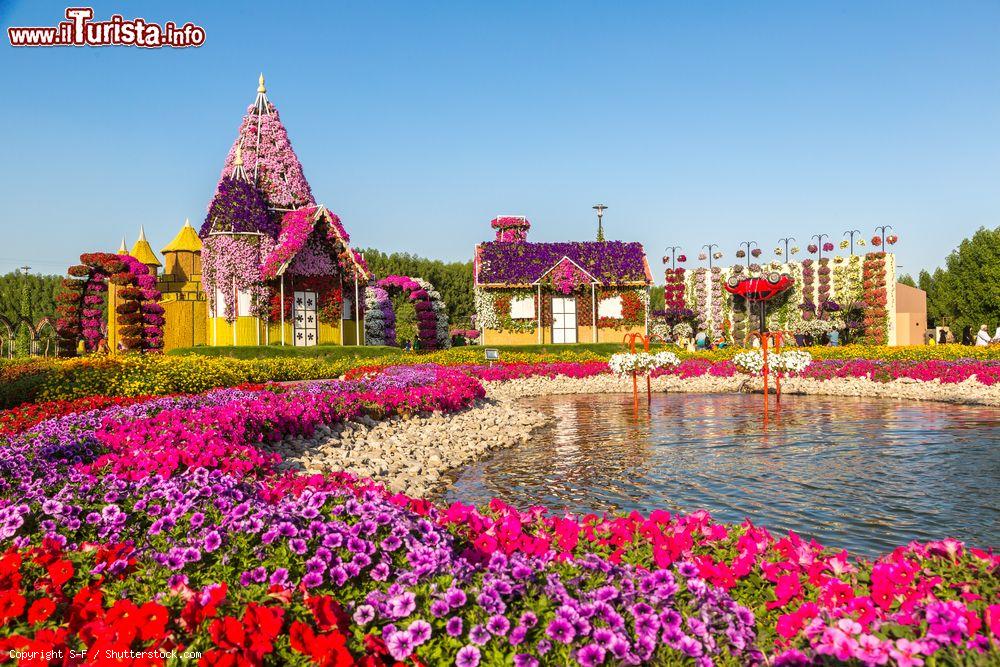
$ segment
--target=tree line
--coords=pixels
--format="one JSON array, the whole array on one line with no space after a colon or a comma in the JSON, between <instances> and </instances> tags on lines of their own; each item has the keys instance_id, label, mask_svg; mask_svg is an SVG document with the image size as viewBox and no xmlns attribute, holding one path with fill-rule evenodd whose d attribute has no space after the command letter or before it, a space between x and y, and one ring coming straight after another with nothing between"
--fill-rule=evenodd
<instances>
[{"instance_id":1,"label":"tree line","mask_svg":"<svg viewBox=\"0 0 1000 667\"><path fill-rule=\"evenodd\" d=\"M22 309L28 320L35 324L45 317L55 318L55 297L59 290L62 278L54 275L22 275L19 271L0 275L0 315L13 323L22 317ZM27 288L26 303L22 304L23 290Z\"/></svg>"},{"instance_id":2,"label":"tree line","mask_svg":"<svg viewBox=\"0 0 1000 667\"><path fill-rule=\"evenodd\" d=\"M987 324L991 336L1000 322L1000 226L993 229L980 228L973 236L962 241L959 246L948 255L943 268L939 267L932 272L922 270L915 281L910 275L901 276L900 282L924 290L927 295L927 316L929 326L948 326L956 335L966 327L971 327L973 337L982 324Z\"/></svg>"}]
</instances>

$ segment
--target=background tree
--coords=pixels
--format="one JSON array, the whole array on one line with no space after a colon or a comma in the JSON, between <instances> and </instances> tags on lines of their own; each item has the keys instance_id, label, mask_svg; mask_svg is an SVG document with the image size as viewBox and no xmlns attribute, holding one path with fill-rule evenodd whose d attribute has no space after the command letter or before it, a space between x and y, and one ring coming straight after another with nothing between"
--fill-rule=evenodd
<instances>
[{"instance_id":1,"label":"background tree","mask_svg":"<svg viewBox=\"0 0 1000 667\"><path fill-rule=\"evenodd\" d=\"M446 262L428 259L407 253L397 253L387 254L375 249L362 249L365 259L376 279L395 274L422 278L429 281L442 296L448 310L449 320L452 327L469 328L471 316L474 312L473 291L473 266L471 261L463 262ZM397 337L403 340L402 331L397 326Z\"/></svg>"},{"instance_id":2,"label":"background tree","mask_svg":"<svg viewBox=\"0 0 1000 667\"><path fill-rule=\"evenodd\" d=\"M913 278L909 274L905 274L899 278L898 281L900 284L904 284L916 288L917 285Z\"/></svg>"},{"instance_id":3,"label":"background tree","mask_svg":"<svg viewBox=\"0 0 1000 667\"><path fill-rule=\"evenodd\" d=\"M918 286L927 293L928 321L934 326L946 325L956 332L969 325L975 332L981 324L987 324L991 331L1000 324L1000 227L993 229L980 228L971 238L965 240L947 257L945 269L937 268L932 274L922 270L918 277Z\"/></svg>"}]
</instances>

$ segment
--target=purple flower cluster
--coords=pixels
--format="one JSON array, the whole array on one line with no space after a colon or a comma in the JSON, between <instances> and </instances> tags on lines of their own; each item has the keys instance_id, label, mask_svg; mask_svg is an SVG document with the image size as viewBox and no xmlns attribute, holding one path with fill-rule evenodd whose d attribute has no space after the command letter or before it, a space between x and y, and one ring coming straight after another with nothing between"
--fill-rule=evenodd
<instances>
[{"instance_id":1,"label":"purple flower cluster","mask_svg":"<svg viewBox=\"0 0 1000 667\"><path fill-rule=\"evenodd\" d=\"M511 243L494 241L479 244L478 282L484 284L530 284L537 280L564 257L568 257L605 286L633 282L648 282L643 244L636 242L609 241L605 242Z\"/></svg>"}]
</instances>

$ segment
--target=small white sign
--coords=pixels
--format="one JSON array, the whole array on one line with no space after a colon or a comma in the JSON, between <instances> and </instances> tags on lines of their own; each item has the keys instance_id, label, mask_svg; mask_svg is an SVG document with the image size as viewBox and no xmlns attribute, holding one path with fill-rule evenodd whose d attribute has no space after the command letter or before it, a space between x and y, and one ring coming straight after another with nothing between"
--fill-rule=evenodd
<instances>
[{"instance_id":1,"label":"small white sign","mask_svg":"<svg viewBox=\"0 0 1000 667\"><path fill-rule=\"evenodd\" d=\"M500 357L499 350L495 349L485 349L485 359L488 361L498 361Z\"/></svg>"}]
</instances>

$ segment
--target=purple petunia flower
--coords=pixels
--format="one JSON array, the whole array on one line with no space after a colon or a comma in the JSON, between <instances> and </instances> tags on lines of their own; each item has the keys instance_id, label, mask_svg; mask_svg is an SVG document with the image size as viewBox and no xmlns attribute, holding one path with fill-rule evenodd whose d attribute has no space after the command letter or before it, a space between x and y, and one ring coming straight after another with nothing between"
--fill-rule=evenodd
<instances>
[{"instance_id":1,"label":"purple petunia flower","mask_svg":"<svg viewBox=\"0 0 1000 667\"><path fill-rule=\"evenodd\" d=\"M406 659L412 654L414 647L414 643L410 634L408 631L397 631L389 632L385 640L387 648L392 656L398 661L402 661Z\"/></svg>"},{"instance_id":2,"label":"purple petunia flower","mask_svg":"<svg viewBox=\"0 0 1000 667\"><path fill-rule=\"evenodd\" d=\"M449 636L453 637L457 637L461 635L463 631L463 619L457 616L453 616L446 622L446 631Z\"/></svg>"},{"instance_id":3,"label":"purple petunia flower","mask_svg":"<svg viewBox=\"0 0 1000 667\"><path fill-rule=\"evenodd\" d=\"M469 640L478 645L482 645L486 643L490 640L490 634L483 624L478 624L473 626L469 632Z\"/></svg>"},{"instance_id":4,"label":"purple petunia flower","mask_svg":"<svg viewBox=\"0 0 1000 667\"><path fill-rule=\"evenodd\" d=\"M524 653L514 655L514 667L538 667L539 661L532 655Z\"/></svg>"},{"instance_id":5,"label":"purple petunia flower","mask_svg":"<svg viewBox=\"0 0 1000 667\"><path fill-rule=\"evenodd\" d=\"M479 665L481 656L480 650L476 647L471 645L467 645L459 650L456 656L455 663L457 667L476 667Z\"/></svg>"},{"instance_id":6,"label":"purple petunia flower","mask_svg":"<svg viewBox=\"0 0 1000 667\"><path fill-rule=\"evenodd\" d=\"M314 588L321 585L324 579L322 574L318 572L309 572L303 577L302 582L305 587L310 588Z\"/></svg>"},{"instance_id":7,"label":"purple petunia flower","mask_svg":"<svg viewBox=\"0 0 1000 667\"><path fill-rule=\"evenodd\" d=\"M606 655L605 649L599 645L591 643L578 650L576 657L579 664L583 667L595 667L603 663Z\"/></svg>"},{"instance_id":8,"label":"purple petunia flower","mask_svg":"<svg viewBox=\"0 0 1000 667\"><path fill-rule=\"evenodd\" d=\"M285 568L277 568L272 574L269 581L272 585L282 586L285 585L288 579L288 570Z\"/></svg>"},{"instance_id":9,"label":"purple petunia flower","mask_svg":"<svg viewBox=\"0 0 1000 667\"><path fill-rule=\"evenodd\" d=\"M411 636L414 646L419 646L429 640L432 634L432 628L429 623L420 619L415 620L409 625L408 630Z\"/></svg>"},{"instance_id":10,"label":"purple petunia flower","mask_svg":"<svg viewBox=\"0 0 1000 667\"><path fill-rule=\"evenodd\" d=\"M354 621L360 625L366 625L375 619L375 610L371 605L365 604L359 606L355 611L353 615Z\"/></svg>"},{"instance_id":11,"label":"purple petunia flower","mask_svg":"<svg viewBox=\"0 0 1000 667\"><path fill-rule=\"evenodd\" d=\"M510 629L510 621L504 616L500 614L489 617L486 626L487 630L494 635L501 636L505 635Z\"/></svg>"},{"instance_id":12,"label":"purple petunia flower","mask_svg":"<svg viewBox=\"0 0 1000 667\"><path fill-rule=\"evenodd\" d=\"M564 644L569 644L577 634L572 624L564 619L557 618L550 622L546 630L546 635L550 638Z\"/></svg>"},{"instance_id":13,"label":"purple petunia flower","mask_svg":"<svg viewBox=\"0 0 1000 667\"><path fill-rule=\"evenodd\" d=\"M463 606L467 601L467 597L464 591L458 588L452 587L445 592L445 601L453 608Z\"/></svg>"},{"instance_id":14,"label":"purple petunia flower","mask_svg":"<svg viewBox=\"0 0 1000 667\"><path fill-rule=\"evenodd\" d=\"M212 552L219 548L221 544L221 537L218 532L213 530L206 537L204 543L204 551L208 552Z\"/></svg>"}]
</instances>

